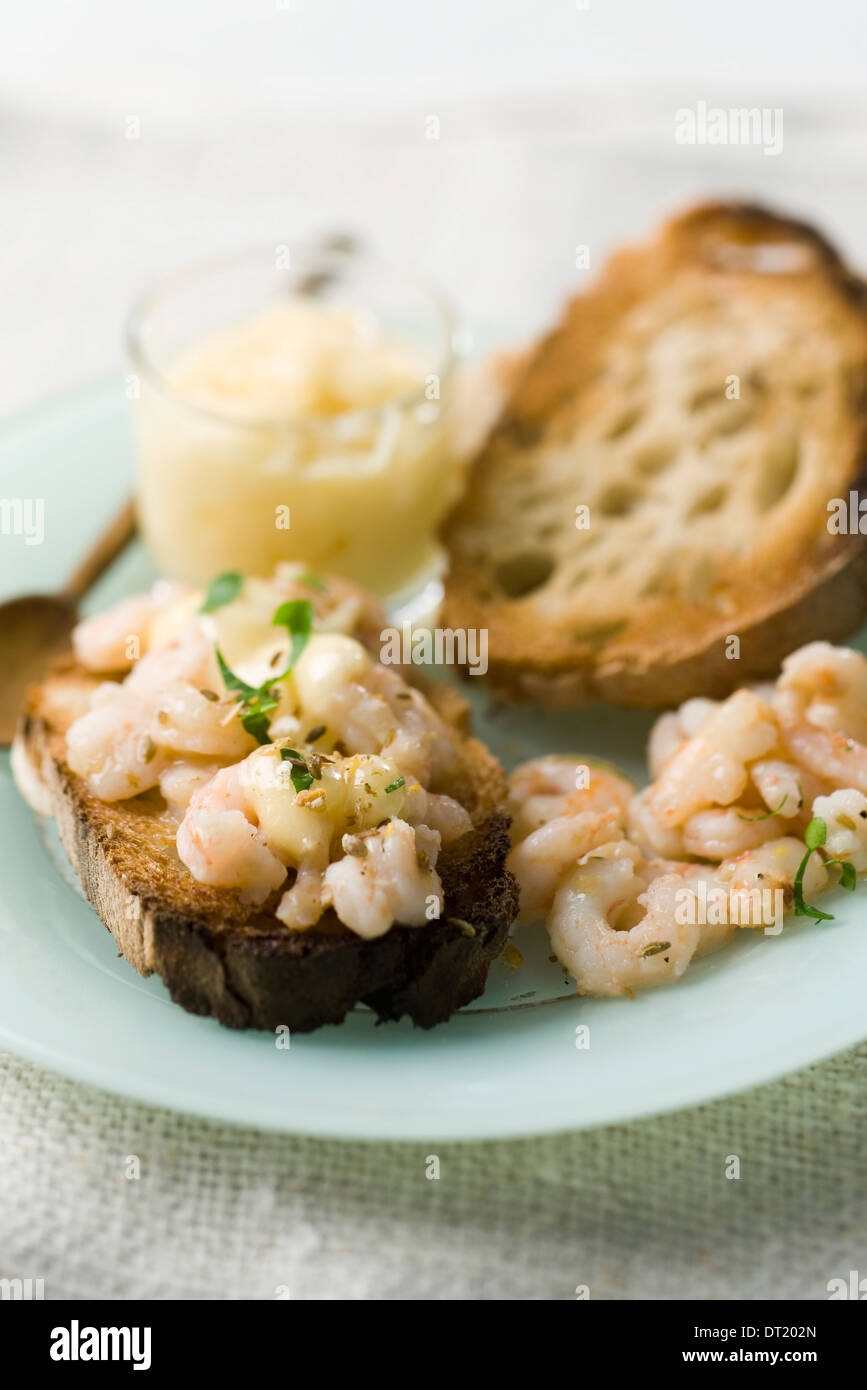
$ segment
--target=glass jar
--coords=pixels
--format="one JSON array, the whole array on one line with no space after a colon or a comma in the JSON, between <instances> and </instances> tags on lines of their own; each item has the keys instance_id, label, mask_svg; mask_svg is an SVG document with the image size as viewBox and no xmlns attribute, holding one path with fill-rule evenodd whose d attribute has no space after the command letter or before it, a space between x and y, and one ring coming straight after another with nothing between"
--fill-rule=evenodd
<instances>
[{"instance_id":1,"label":"glass jar","mask_svg":"<svg viewBox=\"0 0 867 1390\"><path fill-rule=\"evenodd\" d=\"M227 568L267 575L280 560L302 561L312 569L343 574L384 597L408 593L429 577L438 560L437 527L461 490L461 464L449 446L448 395L453 362L451 313L439 294L412 275L350 248L270 246L215 260L167 279L142 296L132 310L127 330L138 463L138 508L143 537L161 573L199 587Z\"/></svg>"}]
</instances>

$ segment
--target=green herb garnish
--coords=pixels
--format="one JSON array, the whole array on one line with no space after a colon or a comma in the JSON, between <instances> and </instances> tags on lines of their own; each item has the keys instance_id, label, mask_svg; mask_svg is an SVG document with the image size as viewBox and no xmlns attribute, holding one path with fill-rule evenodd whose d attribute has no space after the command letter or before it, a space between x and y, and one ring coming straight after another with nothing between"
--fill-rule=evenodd
<instances>
[{"instance_id":1,"label":"green herb garnish","mask_svg":"<svg viewBox=\"0 0 867 1390\"><path fill-rule=\"evenodd\" d=\"M280 675L269 678L258 687L251 686L231 671L218 647L216 655L220 671L227 690L236 692L241 698L241 726L262 745L270 743L270 716L279 704L279 696L275 694L275 684L289 674L312 634L313 608L308 600L292 600L280 605L273 618L274 625L287 626L290 636L290 649L288 666Z\"/></svg>"},{"instance_id":2,"label":"green herb garnish","mask_svg":"<svg viewBox=\"0 0 867 1390\"><path fill-rule=\"evenodd\" d=\"M270 715L280 702L272 692L273 681L269 681L258 687L251 686L231 671L217 647L216 654L219 667L226 689L239 695L241 702L241 726L254 737L260 745L271 742L269 733Z\"/></svg>"},{"instance_id":3,"label":"green herb garnish","mask_svg":"<svg viewBox=\"0 0 867 1390\"><path fill-rule=\"evenodd\" d=\"M311 572L306 572L297 577L297 582L317 592L326 592L327 586L317 575Z\"/></svg>"},{"instance_id":4,"label":"green herb garnish","mask_svg":"<svg viewBox=\"0 0 867 1390\"><path fill-rule=\"evenodd\" d=\"M738 818L744 821L751 822L761 822L778 814L789 797L787 793L783 798L778 807L763 814L754 817L743 815L738 812Z\"/></svg>"},{"instance_id":5,"label":"green herb garnish","mask_svg":"<svg viewBox=\"0 0 867 1390\"><path fill-rule=\"evenodd\" d=\"M280 751L281 761L289 761L292 765L290 777L296 794L310 788L314 779L308 768L301 754L294 749L283 747Z\"/></svg>"},{"instance_id":6,"label":"green herb garnish","mask_svg":"<svg viewBox=\"0 0 867 1390\"><path fill-rule=\"evenodd\" d=\"M313 781L312 775L307 771L300 769L293 765L291 773L291 780L296 794L302 791L309 789Z\"/></svg>"},{"instance_id":7,"label":"green herb garnish","mask_svg":"<svg viewBox=\"0 0 867 1390\"><path fill-rule=\"evenodd\" d=\"M385 793L388 794L396 790L405 785L405 780L403 776L400 776L387 786L385 788Z\"/></svg>"},{"instance_id":8,"label":"green herb garnish","mask_svg":"<svg viewBox=\"0 0 867 1390\"><path fill-rule=\"evenodd\" d=\"M650 943L641 953L641 957L646 958L654 956L670 949L671 943L667 941Z\"/></svg>"},{"instance_id":9,"label":"green herb garnish","mask_svg":"<svg viewBox=\"0 0 867 1390\"><path fill-rule=\"evenodd\" d=\"M824 845L827 837L827 824L822 818L814 817L807 826L804 837L806 847L806 852L798 868L794 882L794 914L798 916L808 916L816 920L834 920L834 915L822 911L818 908L805 902L803 892L803 878L810 856ZM849 891L853 891L857 882L856 870L850 862L835 858L826 861L826 866L840 865L841 869L840 886Z\"/></svg>"},{"instance_id":10,"label":"green herb garnish","mask_svg":"<svg viewBox=\"0 0 867 1390\"><path fill-rule=\"evenodd\" d=\"M203 613L213 612L232 602L238 597L243 585L243 575L238 571L228 571L219 575L211 582L199 611Z\"/></svg>"},{"instance_id":11,"label":"green herb garnish","mask_svg":"<svg viewBox=\"0 0 867 1390\"><path fill-rule=\"evenodd\" d=\"M803 880L806 867L812 854L824 844L827 836L827 825L823 819L816 817L809 822L804 836L806 852L799 865L794 882L794 915L799 916L808 916L818 920L833 920L833 915L825 913L813 905L806 903L803 892Z\"/></svg>"},{"instance_id":12,"label":"green herb garnish","mask_svg":"<svg viewBox=\"0 0 867 1390\"><path fill-rule=\"evenodd\" d=\"M274 625L287 627L291 640L288 668L282 675L287 675L297 661L309 641L313 628L313 607L309 600L288 600L279 607L273 617Z\"/></svg>"}]
</instances>

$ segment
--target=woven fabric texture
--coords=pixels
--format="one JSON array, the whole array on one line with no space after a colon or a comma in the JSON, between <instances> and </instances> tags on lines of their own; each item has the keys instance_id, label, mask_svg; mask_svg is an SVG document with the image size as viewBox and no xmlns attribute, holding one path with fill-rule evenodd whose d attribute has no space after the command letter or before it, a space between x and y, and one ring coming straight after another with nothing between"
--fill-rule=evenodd
<instances>
[{"instance_id":1,"label":"woven fabric texture","mask_svg":"<svg viewBox=\"0 0 867 1390\"><path fill-rule=\"evenodd\" d=\"M867 1270L865 1155L867 1151L867 1045L781 1081L689 1112L594 1131L505 1142L435 1145L345 1143L244 1130L147 1107L77 1084L0 1053L0 1276L45 1279L45 1298L570 1300L583 1285L592 1299L825 1299L829 1279Z\"/></svg>"}]
</instances>

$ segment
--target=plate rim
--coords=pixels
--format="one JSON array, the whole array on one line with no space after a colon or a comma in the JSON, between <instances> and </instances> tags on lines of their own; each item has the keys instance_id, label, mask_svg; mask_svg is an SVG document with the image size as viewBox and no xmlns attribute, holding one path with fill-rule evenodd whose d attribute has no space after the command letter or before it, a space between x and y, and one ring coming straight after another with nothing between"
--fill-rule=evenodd
<instances>
[{"instance_id":1,"label":"plate rim","mask_svg":"<svg viewBox=\"0 0 867 1390\"><path fill-rule=\"evenodd\" d=\"M538 1122L523 1122L517 1129L494 1116L470 1129L466 1124L454 1132L440 1125L431 1130L418 1125L386 1127L380 1120L375 1127L293 1123L274 1115L230 1113L186 1097L170 1098L165 1091L155 1093L164 1082L156 1081L149 1084L136 1076L124 1088L102 1075L102 1068L83 1059L75 1066L60 1053L14 1036L0 1022L0 1042L15 1055L69 1079L152 1109L161 1109L236 1128L254 1128L269 1132L326 1141L411 1144L420 1142L461 1143L506 1142L560 1134L581 1133L615 1125L636 1123L692 1110L750 1092L818 1066L867 1040L867 1033L821 1045L822 1049L791 1064L791 1054L778 1058L751 1081L728 1085L724 1080L699 1096L679 1095L633 1107L625 1114L612 1104L609 1111L598 1106L589 1118L585 1116Z\"/></svg>"}]
</instances>

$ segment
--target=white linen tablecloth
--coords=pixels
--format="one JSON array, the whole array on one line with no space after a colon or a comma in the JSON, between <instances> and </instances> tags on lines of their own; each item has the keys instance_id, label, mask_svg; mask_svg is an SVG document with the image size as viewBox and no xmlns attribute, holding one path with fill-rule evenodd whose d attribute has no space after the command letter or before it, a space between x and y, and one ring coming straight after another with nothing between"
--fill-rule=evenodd
<instances>
[{"instance_id":1,"label":"white linen tablecloth","mask_svg":"<svg viewBox=\"0 0 867 1390\"><path fill-rule=\"evenodd\" d=\"M516 1141L445 1145L345 1143L244 1130L145 1107L69 1081L5 1054L0 1055L0 1277L44 1278L46 1298L180 1299L569 1300L585 1285L591 1299L825 1299L829 1280L867 1269L864 1157L867 1152L867 1045L771 1085L679 1114L581 1133ZM440 1157L440 1179L425 1177L433 1151ZM140 1178L127 1178L132 1156L140 1159ZM732 1156L739 1158L740 1178L728 1178Z\"/></svg>"}]
</instances>

